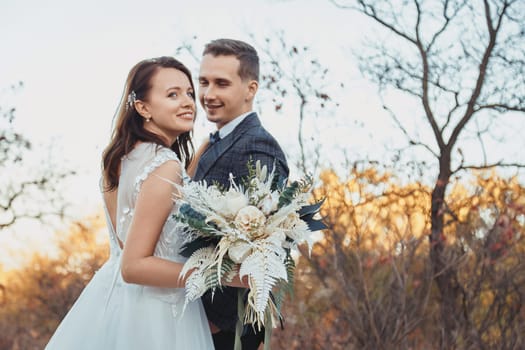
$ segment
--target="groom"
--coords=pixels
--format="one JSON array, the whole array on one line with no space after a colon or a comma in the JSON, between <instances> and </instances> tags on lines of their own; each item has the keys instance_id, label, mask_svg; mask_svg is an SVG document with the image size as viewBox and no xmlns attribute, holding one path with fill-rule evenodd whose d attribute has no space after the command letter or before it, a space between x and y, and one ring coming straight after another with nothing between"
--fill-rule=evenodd
<instances>
[{"instance_id":1,"label":"groom","mask_svg":"<svg viewBox=\"0 0 525 350\"><path fill-rule=\"evenodd\" d=\"M258 160L271 171L275 164L276 170L283 178L287 178L289 171L285 156L277 141L263 128L257 115L253 110L253 100L258 89L259 73L259 60L256 50L250 45L241 41L229 39L218 39L207 44L204 50L199 73L199 100L207 114L208 120L216 124L218 131L210 136L210 143L199 160L194 178L195 181L205 180L209 184L217 182L228 188L230 172L237 183L248 174L247 164L251 159L254 163ZM210 292L205 294L202 299L212 332L215 348L221 350L232 350L234 346L235 330L237 319L237 289L229 287L216 292L212 299ZM246 326L241 339L243 350L256 350L264 339L264 332L254 332L252 326Z\"/></svg>"}]
</instances>

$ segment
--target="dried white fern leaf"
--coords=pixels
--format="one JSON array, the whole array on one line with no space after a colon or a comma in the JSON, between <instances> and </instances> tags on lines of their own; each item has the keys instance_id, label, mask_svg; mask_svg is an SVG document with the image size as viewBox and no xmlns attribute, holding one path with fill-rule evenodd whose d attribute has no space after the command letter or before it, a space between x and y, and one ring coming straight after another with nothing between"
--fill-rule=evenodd
<instances>
[{"instance_id":1,"label":"dried white fern leaf","mask_svg":"<svg viewBox=\"0 0 525 350\"><path fill-rule=\"evenodd\" d=\"M273 244L273 242L267 240L262 248L256 250L245 259L241 265L239 272L241 278L246 275L250 276L249 282L250 286L250 291L248 297L248 307L254 308L254 315L255 319L250 320L251 323L260 323L264 322L264 313L268 305L270 297L270 293L274 285L280 280L287 281L287 271L284 263L285 253L282 247Z\"/></svg>"},{"instance_id":2,"label":"dried white fern leaf","mask_svg":"<svg viewBox=\"0 0 525 350\"><path fill-rule=\"evenodd\" d=\"M214 263L215 251L214 247L206 247L196 250L185 263L180 273L180 278L184 278L188 272L192 269L196 269L202 271L206 269Z\"/></svg>"}]
</instances>

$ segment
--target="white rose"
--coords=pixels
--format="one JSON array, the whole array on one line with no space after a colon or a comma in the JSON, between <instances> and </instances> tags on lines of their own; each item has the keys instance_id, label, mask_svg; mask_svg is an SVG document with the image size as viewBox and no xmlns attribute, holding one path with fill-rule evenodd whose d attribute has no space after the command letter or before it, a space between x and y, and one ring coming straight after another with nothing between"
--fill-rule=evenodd
<instances>
[{"instance_id":1,"label":"white rose","mask_svg":"<svg viewBox=\"0 0 525 350\"><path fill-rule=\"evenodd\" d=\"M247 232L260 228L266 222L266 218L264 214L260 210L254 206L247 206L241 209L240 209L235 218L234 223L237 228L242 231Z\"/></svg>"},{"instance_id":2,"label":"white rose","mask_svg":"<svg viewBox=\"0 0 525 350\"><path fill-rule=\"evenodd\" d=\"M211 203L209 203L210 207L216 212L224 217L231 219L234 218L240 209L248 205L248 199L241 193L234 190L229 190L228 192L215 198L212 197Z\"/></svg>"},{"instance_id":3,"label":"white rose","mask_svg":"<svg viewBox=\"0 0 525 350\"><path fill-rule=\"evenodd\" d=\"M248 205L248 198L242 193L238 192L234 190L231 190L226 193L224 200L225 202L225 215L232 218L235 217L240 210Z\"/></svg>"}]
</instances>

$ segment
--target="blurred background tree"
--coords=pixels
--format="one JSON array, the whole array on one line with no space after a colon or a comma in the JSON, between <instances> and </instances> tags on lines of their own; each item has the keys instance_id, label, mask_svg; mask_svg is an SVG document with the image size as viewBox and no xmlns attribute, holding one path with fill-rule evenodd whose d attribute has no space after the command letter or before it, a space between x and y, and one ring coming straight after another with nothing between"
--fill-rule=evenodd
<instances>
[{"instance_id":1,"label":"blurred background tree","mask_svg":"<svg viewBox=\"0 0 525 350\"><path fill-rule=\"evenodd\" d=\"M352 169L346 179L341 179L331 170L324 171L316 195L327 198L323 211L329 229L315 246L310 257L305 250L299 260L294 299L286 304L284 314L287 322L284 331L277 332L273 340L276 348L309 349L324 349L329 343L331 349L439 349L444 324L440 312L441 295L435 283L436 276L428 257L431 246L427 238L431 225L429 214L431 190L428 186L416 183L400 185L401 181L391 174L380 174L376 168ZM461 214L446 228L444 251L446 266L452 265L458 272L458 284L462 294L454 302L466 321L458 321L453 349L516 349L524 346L525 309L522 302L525 297L525 279L521 271L525 271L525 188L514 178L505 180L491 173L478 175L470 184L455 185L447 199L454 211Z\"/></svg>"},{"instance_id":2,"label":"blurred background tree","mask_svg":"<svg viewBox=\"0 0 525 350\"><path fill-rule=\"evenodd\" d=\"M521 168L525 166L509 157L493 160L490 144L494 146L494 126L502 123L502 119L518 115L522 117L525 110L525 81L522 77L525 72L525 2L513 0L488 0L478 1L448 0L399 2L383 1L332 1L336 6L357 11L375 23L382 36L369 37L364 49L357 54L363 74L377 83L384 105L406 137L410 148L420 148L428 152L435 165L429 174L433 182L431 197L429 242L431 246L429 257L441 297L440 304L444 330L440 343L445 349L455 345L459 326L468 321L456 302L462 293L456 264L450 264L446 247L447 225L456 221L458 213L451 210L452 205L446 199L453 177L471 169L487 169L497 167ZM406 99L415 109L410 112L412 122L405 122L407 110L400 111L393 102L401 97ZM478 148L467 152L468 139L473 136L479 143ZM505 140L496 139L496 144L504 144ZM449 214L454 220L446 221Z\"/></svg>"},{"instance_id":3,"label":"blurred background tree","mask_svg":"<svg viewBox=\"0 0 525 350\"><path fill-rule=\"evenodd\" d=\"M83 288L106 259L109 251L107 245L104 215L94 217L89 217L71 225L67 232L56 232L56 251L46 254L37 251L27 258L27 264L17 269L2 272L2 267L0 264L0 284L2 288L0 310L0 349L40 350L44 348L55 329L79 295Z\"/></svg>"},{"instance_id":4,"label":"blurred background tree","mask_svg":"<svg viewBox=\"0 0 525 350\"><path fill-rule=\"evenodd\" d=\"M0 92L2 99L0 99L0 173L10 175L0 177L0 233L6 229L11 227L22 220L35 220L43 222L52 217L64 218L66 205L62 193L57 188L61 182L68 176L74 175L74 172L63 170L63 166L49 163L49 158L39 159L34 157L35 152L33 143L15 129L14 124L16 113L16 109L8 98L19 90L23 88L23 83L19 82L4 92Z\"/></svg>"}]
</instances>

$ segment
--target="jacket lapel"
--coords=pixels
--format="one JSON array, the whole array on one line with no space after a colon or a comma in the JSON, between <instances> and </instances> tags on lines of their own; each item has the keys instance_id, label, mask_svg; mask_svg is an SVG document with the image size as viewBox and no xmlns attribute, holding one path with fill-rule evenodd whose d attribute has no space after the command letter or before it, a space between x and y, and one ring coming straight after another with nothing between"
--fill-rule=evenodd
<instances>
[{"instance_id":1,"label":"jacket lapel","mask_svg":"<svg viewBox=\"0 0 525 350\"><path fill-rule=\"evenodd\" d=\"M219 158L234 145L237 140L248 130L252 128L261 125L256 113L252 113L245 118L231 133L224 138L210 146L203 154L200 159L197 168L194 180L199 181L206 177L207 174Z\"/></svg>"}]
</instances>

